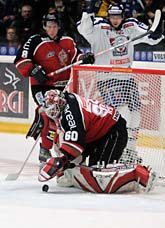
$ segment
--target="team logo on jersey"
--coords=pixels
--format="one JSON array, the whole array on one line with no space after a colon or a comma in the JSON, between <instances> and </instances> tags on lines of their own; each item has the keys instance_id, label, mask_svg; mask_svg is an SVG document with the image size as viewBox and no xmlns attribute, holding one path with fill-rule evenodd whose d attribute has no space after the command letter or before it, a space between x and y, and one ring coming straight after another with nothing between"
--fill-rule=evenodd
<instances>
[{"instance_id":1,"label":"team logo on jersey","mask_svg":"<svg viewBox=\"0 0 165 228\"><path fill-rule=\"evenodd\" d=\"M111 46L116 46L122 44L128 40L129 39L125 36L121 36L121 35L114 38L111 38L110 40ZM127 53L127 47L125 43L124 45L122 45L114 49L113 54L115 56L119 56L126 55Z\"/></svg>"},{"instance_id":2,"label":"team logo on jersey","mask_svg":"<svg viewBox=\"0 0 165 228\"><path fill-rule=\"evenodd\" d=\"M68 56L65 50L63 49L62 48L60 52L59 50L58 57L60 61L61 66L65 66L67 64Z\"/></svg>"},{"instance_id":3,"label":"team logo on jersey","mask_svg":"<svg viewBox=\"0 0 165 228\"><path fill-rule=\"evenodd\" d=\"M74 114L73 116L71 109L70 111L70 107L69 104L67 104L64 110L65 117L67 122L70 129L71 131L72 129L77 127L76 122L74 118Z\"/></svg>"},{"instance_id":4,"label":"team logo on jersey","mask_svg":"<svg viewBox=\"0 0 165 228\"><path fill-rule=\"evenodd\" d=\"M47 53L46 58L49 58L55 56L55 52L53 51L51 51Z\"/></svg>"}]
</instances>

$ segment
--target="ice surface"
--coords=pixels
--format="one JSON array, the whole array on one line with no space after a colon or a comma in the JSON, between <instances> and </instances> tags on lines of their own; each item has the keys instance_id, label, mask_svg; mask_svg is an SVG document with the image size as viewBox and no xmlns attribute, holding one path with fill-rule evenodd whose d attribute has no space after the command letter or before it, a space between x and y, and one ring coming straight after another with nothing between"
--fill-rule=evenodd
<instances>
[{"instance_id":1,"label":"ice surface","mask_svg":"<svg viewBox=\"0 0 165 228\"><path fill-rule=\"evenodd\" d=\"M50 190L48 194L41 191L43 183L38 182L37 178L38 168L38 155L39 145L37 145L28 163L20 177L15 181L6 181L5 179L8 174L18 172L22 164L22 162L25 159L34 143L33 139L25 139L25 135L9 134L1 134L0 135L0 227L7 228L31 228L35 227L44 228L52 227L65 228L69 227L74 228L143 228L165 228L165 183L157 186L153 191L148 194L137 194L133 193L129 194L114 194L112 195L88 193L74 188L61 188L56 185L54 179L50 183Z\"/></svg>"}]
</instances>

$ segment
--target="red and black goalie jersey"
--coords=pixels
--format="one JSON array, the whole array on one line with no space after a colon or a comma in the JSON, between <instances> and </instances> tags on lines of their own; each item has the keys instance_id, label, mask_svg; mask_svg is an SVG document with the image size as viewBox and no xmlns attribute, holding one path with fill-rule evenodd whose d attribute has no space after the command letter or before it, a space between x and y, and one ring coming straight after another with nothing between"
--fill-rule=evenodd
<instances>
[{"instance_id":1,"label":"red and black goalie jersey","mask_svg":"<svg viewBox=\"0 0 165 228\"><path fill-rule=\"evenodd\" d=\"M83 98L76 94L66 92L65 97L67 101L67 104L62 116L60 123L61 127L64 132L64 136L61 148L73 156L76 157L81 154L84 150L84 145L93 142L101 138L115 125L118 120L120 116L119 112L113 107L104 105L100 103L96 100L88 99Z\"/></svg>"}]
</instances>

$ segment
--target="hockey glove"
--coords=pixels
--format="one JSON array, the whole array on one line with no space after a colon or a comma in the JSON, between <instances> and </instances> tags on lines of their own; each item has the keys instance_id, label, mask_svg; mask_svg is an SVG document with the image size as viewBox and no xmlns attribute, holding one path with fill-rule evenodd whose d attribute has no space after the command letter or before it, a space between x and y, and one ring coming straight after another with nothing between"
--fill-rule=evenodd
<instances>
[{"instance_id":1,"label":"hockey glove","mask_svg":"<svg viewBox=\"0 0 165 228\"><path fill-rule=\"evenodd\" d=\"M80 56L79 60L82 60L82 64L94 64L95 60L94 54L90 52L87 53Z\"/></svg>"},{"instance_id":2,"label":"hockey glove","mask_svg":"<svg viewBox=\"0 0 165 228\"><path fill-rule=\"evenodd\" d=\"M101 2L100 0L85 0L84 3L85 3L85 7L84 11L85 11L90 14L91 13L97 13L99 9Z\"/></svg>"},{"instance_id":3,"label":"hockey glove","mask_svg":"<svg viewBox=\"0 0 165 228\"><path fill-rule=\"evenodd\" d=\"M65 170L66 169L68 164L69 164L67 157L63 156L64 157L53 157L47 160L46 164L40 169L39 177L39 181L46 181L53 178L54 177Z\"/></svg>"},{"instance_id":4,"label":"hockey glove","mask_svg":"<svg viewBox=\"0 0 165 228\"><path fill-rule=\"evenodd\" d=\"M49 81L49 78L46 73L40 65L36 65L38 66L35 66L31 69L30 74L31 77L33 77L41 84L45 83L48 79Z\"/></svg>"},{"instance_id":5,"label":"hockey glove","mask_svg":"<svg viewBox=\"0 0 165 228\"><path fill-rule=\"evenodd\" d=\"M149 35L149 39L150 38L154 40L156 40L162 38L163 39L164 38L163 34L159 31L156 31L152 33Z\"/></svg>"}]
</instances>

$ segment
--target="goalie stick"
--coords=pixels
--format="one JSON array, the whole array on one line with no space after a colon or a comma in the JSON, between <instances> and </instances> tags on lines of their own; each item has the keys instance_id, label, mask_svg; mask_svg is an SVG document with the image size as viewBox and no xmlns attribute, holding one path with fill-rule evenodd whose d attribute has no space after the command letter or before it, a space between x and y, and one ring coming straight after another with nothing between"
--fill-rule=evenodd
<instances>
[{"instance_id":1,"label":"goalie stick","mask_svg":"<svg viewBox=\"0 0 165 228\"><path fill-rule=\"evenodd\" d=\"M115 49L129 43L133 42L142 38L153 33L156 29L160 21L161 16L161 12L160 10L156 10L155 15L155 17L152 25L148 31L143 34L140 35L124 42L120 44L118 44L114 46L102 51L97 53L95 56L96 57L106 53ZM54 75L62 72L73 67L74 66L76 66L82 64L82 60L76 62L59 69L53 72L49 73L50 76L54 76Z\"/></svg>"},{"instance_id":2,"label":"goalie stick","mask_svg":"<svg viewBox=\"0 0 165 228\"><path fill-rule=\"evenodd\" d=\"M22 164L19 171L16 173L12 173L8 174L8 176L4 179L9 181L16 180L17 180L20 175L22 172L29 158L34 150L34 149L38 142L40 137L40 136L39 134L36 140L31 149L26 158Z\"/></svg>"},{"instance_id":3,"label":"goalie stick","mask_svg":"<svg viewBox=\"0 0 165 228\"><path fill-rule=\"evenodd\" d=\"M12 173L8 174L8 176L4 179L9 181L16 180L17 180L20 175L22 172L29 158L34 150L34 149L38 142L40 137L40 133L37 137L35 142L26 158L23 163L21 167L20 166L20 170L16 173ZM64 92L66 91L68 87L72 80L71 76L63 91Z\"/></svg>"}]
</instances>

